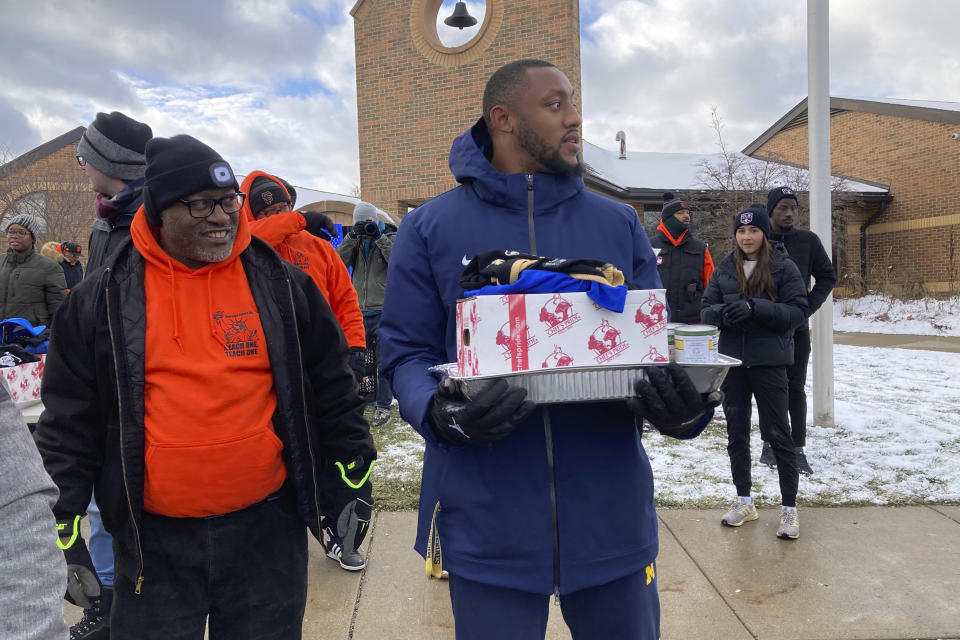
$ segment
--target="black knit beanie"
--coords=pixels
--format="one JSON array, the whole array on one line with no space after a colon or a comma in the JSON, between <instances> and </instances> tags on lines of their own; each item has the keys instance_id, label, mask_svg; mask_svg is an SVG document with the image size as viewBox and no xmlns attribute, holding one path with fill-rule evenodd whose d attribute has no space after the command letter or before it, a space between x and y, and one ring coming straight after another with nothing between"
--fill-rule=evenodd
<instances>
[{"instance_id":1,"label":"black knit beanie","mask_svg":"<svg viewBox=\"0 0 960 640\"><path fill-rule=\"evenodd\" d=\"M283 202L292 204L291 199L285 191L281 184L270 178L264 176L260 176L254 179L250 187L249 202L252 214L255 215L264 209L275 204Z\"/></svg>"},{"instance_id":2,"label":"black knit beanie","mask_svg":"<svg viewBox=\"0 0 960 640\"><path fill-rule=\"evenodd\" d=\"M145 167L144 151L146 143L153 135L150 127L129 117L122 113L114 111L109 114L99 112L94 121L86 129L77 147L77 155L106 176L126 181L143 178Z\"/></svg>"},{"instance_id":3,"label":"black knit beanie","mask_svg":"<svg viewBox=\"0 0 960 640\"><path fill-rule=\"evenodd\" d=\"M795 193L789 186L783 186L772 189L768 194L767 199L767 214L771 214L781 199L788 198L792 199L799 204Z\"/></svg>"},{"instance_id":4,"label":"black knit beanie","mask_svg":"<svg viewBox=\"0 0 960 640\"><path fill-rule=\"evenodd\" d=\"M771 234L771 230L769 218L765 207L759 203L753 203L735 216L733 230L734 235L738 228L742 226L752 225L762 230L765 236L769 238Z\"/></svg>"},{"instance_id":5,"label":"black knit beanie","mask_svg":"<svg viewBox=\"0 0 960 640\"><path fill-rule=\"evenodd\" d=\"M169 138L154 137L147 143L145 151L146 160L145 185L143 191L145 214L150 225L158 227L162 225L161 213L182 197L205 190L231 187L238 189L239 185L229 164L213 149L191 136L182 134Z\"/></svg>"},{"instance_id":6,"label":"black knit beanie","mask_svg":"<svg viewBox=\"0 0 960 640\"><path fill-rule=\"evenodd\" d=\"M661 219L665 220L683 210L689 210L686 204L680 199L675 197L673 193L667 192L663 194L664 203L661 214Z\"/></svg>"}]
</instances>

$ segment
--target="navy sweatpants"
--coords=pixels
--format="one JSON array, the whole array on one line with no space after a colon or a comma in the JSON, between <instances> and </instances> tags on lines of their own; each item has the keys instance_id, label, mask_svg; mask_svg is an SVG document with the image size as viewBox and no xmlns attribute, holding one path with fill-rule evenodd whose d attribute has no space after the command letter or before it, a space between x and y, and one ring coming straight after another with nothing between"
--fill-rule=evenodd
<instances>
[{"instance_id":1,"label":"navy sweatpants","mask_svg":"<svg viewBox=\"0 0 960 640\"><path fill-rule=\"evenodd\" d=\"M598 638L614 638L626 640L660 640L660 608L654 564L647 569L606 584L561 596L561 612L574 640L590 640ZM457 640L541 640L545 637L550 605L553 597L478 583L451 574L449 584Z\"/></svg>"}]
</instances>

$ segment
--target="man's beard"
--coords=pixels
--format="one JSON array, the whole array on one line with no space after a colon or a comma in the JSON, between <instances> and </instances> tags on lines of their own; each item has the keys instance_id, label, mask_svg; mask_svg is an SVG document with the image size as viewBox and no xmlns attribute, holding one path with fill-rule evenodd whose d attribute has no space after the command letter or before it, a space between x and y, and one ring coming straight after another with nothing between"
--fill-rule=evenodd
<instances>
[{"instance_id":1,"label":"man's beard","mask_svg":"<svg viewBox=\"0 0 960 640\"><path fill-rule=\"evenodd\" d=\"M583 168L579 155L576 164L571 165L560 156L560 148L551 149L546 141L521 118L518 123L518 141L521 147L525 151L540 165L546 169L548 173L556 174L562 177L577 177L582 176Z\"/></svg>"}]
</instances>

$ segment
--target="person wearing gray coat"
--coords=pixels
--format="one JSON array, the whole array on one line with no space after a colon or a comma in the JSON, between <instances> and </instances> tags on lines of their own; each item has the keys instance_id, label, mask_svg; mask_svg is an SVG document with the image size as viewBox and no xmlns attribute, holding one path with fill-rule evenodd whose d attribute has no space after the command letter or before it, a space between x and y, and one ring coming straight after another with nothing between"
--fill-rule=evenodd
<instances>
[{"instance_id":1,"label":"person wearing gray coat","mask_svg":"<svg viewBox=\"0 0 960 640\"><path fill-rule=\"evenodd\" d=\"M68 631L63 614L63 598L67 582L64 554L56 546L55 521L52 509L60 493L44 469L41 458L17 407L5 387L0 386L0 519L5 533L0 537L0 571L3 587L0 591L0 638L7 640L67 640Z\"/></svg>"},{"instance_id":2,"label":"person wearing gray coat","mask_svg":"<svg viewBox=\"0 0 960 640\"><path fill-rule=\"evenodd\" d=\"M23 318L35 326L49 325L66 294L66 281L62 270L58 264L35 251L40 225L39 218L26 214L20 214L13 218L5 229L9 249L0 261L0 320L10 318Z\"/></svg>"}]
</instances>

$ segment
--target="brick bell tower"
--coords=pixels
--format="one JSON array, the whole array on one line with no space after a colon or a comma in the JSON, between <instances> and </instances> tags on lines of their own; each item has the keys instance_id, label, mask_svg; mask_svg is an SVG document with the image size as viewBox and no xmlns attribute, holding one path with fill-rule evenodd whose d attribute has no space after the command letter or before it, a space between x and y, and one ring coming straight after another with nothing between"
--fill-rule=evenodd
<instances>
[{"instance_id":1,"label":"brick bell tower","mask_svg":"<svg viewBox=\"0 0 960 640\"><path fill-rule=\"evenodd\" d=\"M485 6L482 20L471 30L473 38L460 46L444 46L437 27L438 15L445 17L453 12L453 3L442 0L358 0L350 12L354 19L360 167L362 198L400 219L411 208L457 185L446 164L452 140L480 118L482 93L487 79L499 66L520 58L539 58L553 63L568 76L580 101L580 49L578 0L474 0L469 3L472 13L478 4ZM457 31L441 23L439 29Z\"/></svg>"}]
</instances>

